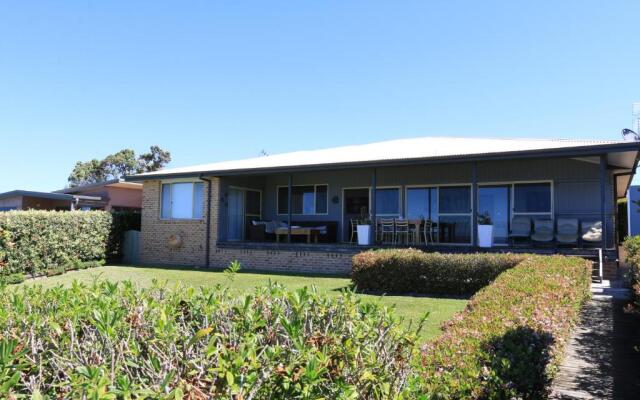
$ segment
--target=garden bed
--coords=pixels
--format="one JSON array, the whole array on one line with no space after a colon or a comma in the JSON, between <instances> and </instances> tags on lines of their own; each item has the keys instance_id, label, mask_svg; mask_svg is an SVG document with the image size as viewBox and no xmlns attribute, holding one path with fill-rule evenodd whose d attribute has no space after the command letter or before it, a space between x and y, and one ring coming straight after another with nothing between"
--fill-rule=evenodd
<instances>
[{"instance_id":1,"label":"garden bed","mask_svg":"<svg viewBox=\"0 0 640 400\"><path fill-rule=\"evenodd\" d=\"M434 399L468 398L544 398L549 384L557 369L572 329L578 320L580 308L589 296L591 265L584 259L560 256L529 256L515 267L501 274L492 284L481 290L473 297L464 311L456 315L445 327L444 333L434 341L424 346L419 376L415 380L414 391Z\"/></svg>"}]
</instances>

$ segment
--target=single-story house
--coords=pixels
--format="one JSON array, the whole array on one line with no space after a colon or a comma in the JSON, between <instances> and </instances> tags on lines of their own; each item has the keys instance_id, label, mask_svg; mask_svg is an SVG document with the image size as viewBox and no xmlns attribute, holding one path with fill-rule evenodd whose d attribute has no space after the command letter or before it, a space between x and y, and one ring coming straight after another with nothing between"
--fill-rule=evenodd
<instances>
[{"instance_id":1,"label":"single-story house","mask_svg":"<svg viewBox=\"0 0 640 400\"><path fill-rule=\"evenodd\" d=\"M115 179L99 183L68 188L52 192L45 192L21 190L14 190L0 194L0 211L37 209L38 210L56 210L60 211L71 210L139 211L142 207L142 183L126 182L122 179Z\"/></svg>"},{"instance_id":2,"label":"single-story house","mask_svg":"<svg viewBox=\"0 0 640 400\"><path fill-rule=\"evenodd\" d=\"M55 192L73 195L80 195L97 197L101 198L99 204L92 206L91 209L98 209L108 211L140 211L142 207L142 183L127 182L123 179L113 179L107 181L98 183L78 186L63 189Z\"/></svg>"},{"instance_id":3,"label":"single-story house","mask_svg":"<svg viewBox=\"0 0 640 400\"><path fill-rule=\"evenodd\" d=\"M628 235L635 236L640 234L640 186L636 185L629 186L627 197L627 229Z\"/></svg>"},{"instance_id":4,"label":"single-story house","mask_svg":"<svg viewBox=\"0 0 640 400\"><path fill-rule=\"evenodd\" d=\"M304 151L180 168L168 169L126 177L126 181L143 183L143 203L140 258L143 263L226 267L230 261L238 259L245 268L322 273L342 273L350 271L350 256L364 248L353 243L358 235L356 224L364 226L371 221L369 232L359 231L361 238L368 234L369 247L405 245L443 251L526 251L559 252L593 256L600 249L609 260L617 258L616 199L624 197L636 169L640 142L622 141L422 137L310 151ZM479 248L487 234L486 225L491 225L491 249Z\"/></svg>"},{"instance_id":5,"label":"single-story house","mask_svg":"<svg viewBox=\"0 0 640 400\"><path fill-rule=\"evenodd\" d=\"M15 190L7 192L0 193L0 211L23 210L50 210L65 211L78 209L80 207L90 207L97 204L101 199L98 197L45 192L21 190Z\"/></svg>"}]
</instances>

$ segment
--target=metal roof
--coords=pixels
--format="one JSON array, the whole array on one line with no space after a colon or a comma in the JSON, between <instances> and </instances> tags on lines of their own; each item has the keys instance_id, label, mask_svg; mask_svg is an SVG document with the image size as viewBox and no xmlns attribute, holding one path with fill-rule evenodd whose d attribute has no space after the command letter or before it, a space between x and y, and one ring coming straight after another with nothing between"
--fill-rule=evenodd
<instances>
[{"instance_id":1,"label":"metal roof","mask_svg":"<svg viewBox=\"0 0 640 400\"><path fill-rule=\"evenodd\" d=\"M48 199L55 200L62 200L71 201L73 198L73 196L65 194L54 193L44 192L28 191L24 190L14 190L8 192L0 193L0 199L23 196L21 197L31 197Z\"/></svg>"},{"instance_id":2,"label":"metal roof","mask_svg":"<svg viewBox=\"0 0 640 400\"><path fill-rule=\"evenodd\" d=\"M449 160L476 160L502 158L515 158L519 156L570 155L591 155L616 151L639 151L640 143L625 141L542 139L465 138L461 137L418 137L316 150L291 152L247 159L168 169L125 177L127 181L142 181L151 179L205 175L230 175L244 173L254 173L304 169L337 168L349 166L386 165L400 164L408 162L426 162L430 161L445 162Z\"/></svg>"},{"instance_id":3,"label":"metal roof","mask_svg":"<svg viewBox=\"0 0 640 400\"><path fill-rule=\"evenodd\" d=\"M96 196L75 195L59 193L42 192L22 190L14 190L8 192L0 193L0 199L15 197L30 197L47 199L54 200L72 201L74 198L85 200L101 200L101 198Z\"/></svg>"},{"instance_id":4,"label":"metal roof","mask_svg":"<svg viewBox=\"0 0 640 400\"><path fill-rule=\"evenodd\" d=\"M78 186L70 187L54 191L54 193L64 193L68 194L77 193L85 190L92 189L103 186L106 187L119 187L142 190L141 184L126 182L123 178L118 178L96 183Z\"/></svg>"}]
</instances>

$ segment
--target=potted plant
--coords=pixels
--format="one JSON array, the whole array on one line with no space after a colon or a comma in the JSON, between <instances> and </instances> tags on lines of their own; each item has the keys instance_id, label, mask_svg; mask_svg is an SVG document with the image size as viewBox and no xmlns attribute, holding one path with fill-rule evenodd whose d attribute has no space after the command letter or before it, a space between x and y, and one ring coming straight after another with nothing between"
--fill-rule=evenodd
<instances>
[{"instance_id":1,"label":"potted plant","mask_svg":"<svg viewBox=\"0 0 640 400\"><path fill-rule=\"evenodd\" d=\"M371 245L371 219L367 211L366 207L362 207L361 210L360 216L358 219L357 231L358 245Z\"/></svg>"},{"instance_id":2,"label":"potted plant","mask_svg":"<svg viewBox=\"0 0 640 400\"><path fill-rule=\"evenodd\" d=\"M483 248L493 247L493 226L491 218L489 213L490 212L486 211L478 215L478 243L479 247L485 247Z\"/></svg>"}]
</instances>

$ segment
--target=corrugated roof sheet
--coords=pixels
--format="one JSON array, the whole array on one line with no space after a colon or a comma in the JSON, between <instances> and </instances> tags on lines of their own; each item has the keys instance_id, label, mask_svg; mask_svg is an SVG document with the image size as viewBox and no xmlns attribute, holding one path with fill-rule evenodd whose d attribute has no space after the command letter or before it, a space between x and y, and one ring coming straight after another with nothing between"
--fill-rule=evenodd
<instances>
[{"instance_id":1,"label":"corrugated roof sheet","mask_svg":"<svg viewBox=\"0 0 640 400\"><path fill-rule=\"evenodd\" d=\"M567 149L579 147L616 144L624 141L544 139L493 139L450 137L420 137L414 138L392 140L360 145L354 145L307 151L300 151L246 159L167 169L134 176L137 178L158 175L164 176L175 174L180 175L205 172L221 172L239 170L256 170L289 167L297 167L366 162L455 157L552 149Z\"/></svg>"}]
</instances>

